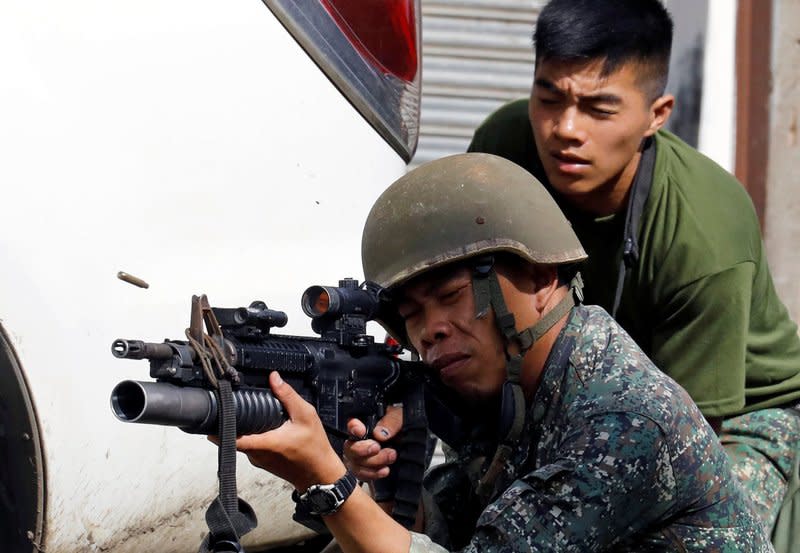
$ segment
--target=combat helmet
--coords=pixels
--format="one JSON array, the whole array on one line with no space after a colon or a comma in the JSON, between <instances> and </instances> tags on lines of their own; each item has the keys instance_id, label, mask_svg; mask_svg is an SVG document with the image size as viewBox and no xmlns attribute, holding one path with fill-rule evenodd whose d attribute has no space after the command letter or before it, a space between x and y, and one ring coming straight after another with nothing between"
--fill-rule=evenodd
<instances>
[{"instance_id":1,"label":"combat helmet","mask_svg":"<svg viewBox=\"0 0 800 553\"><path fill-rule=\"evenodd\" d=\"M533 326L520 332L516 330L513 313L508 312L494 268L494 254L508 252L534 264L560 265L581 262L587 256L569 223L547 190L533 175L514 163L499 156L481 153L466 153L449 156L423 164L397 180L377 199L368 216L362 235L362 264L366 280L390 297L393 289L428 271L455 262L471 261L476 317L484 317L492 307L495 320L506 341L507 375L502 393L500 418L502 442L489 469L479 484L477 492L488 496L499 471L521 436L526 408L520 381L522 359L533 343L567 313L582 297L580 275L576 274L570 284L572 292ZM377 320L406 347L410 345L401 319L389 309ZM517 354L511 355L508 345L513 342L517 344Z\"/></svg>"},{"instance_id":2,"label":"combat helmet","mask_svg":"<svg viewBox=\"0 0 800 553\"><path fill-rule=\"evenodd\" d=\"M376 201L365 224L362 240L362 261L366 278L386 288L392 288L421 273L441 265L469 257L496 251L509 251L533 263L551 264L570 263L585 259L586 255L566 218L548 192L535 177L511 161L491 154L468 153L449 156L421 165L394 182Z\"/></svg>"},{"instance_id":3,"label":"combat helmet","mask_svg":"<svg viewBox=\"0 0 800 553\"><path fill-rule=\"evenodd\" d=\"M535 264L567 264L582 261L587 257L571 226L549 193L535 177L513 162L492 154L468 153L449 156L423 164L397 180L377 199L368 216L362 235L362 261L365 279L389 291L425 272L446 264L470 258L479 259L497 252L509 252ZM390 321L382 321L390 333L408 345L402 328Z\"/></svg>"}]
</instances>

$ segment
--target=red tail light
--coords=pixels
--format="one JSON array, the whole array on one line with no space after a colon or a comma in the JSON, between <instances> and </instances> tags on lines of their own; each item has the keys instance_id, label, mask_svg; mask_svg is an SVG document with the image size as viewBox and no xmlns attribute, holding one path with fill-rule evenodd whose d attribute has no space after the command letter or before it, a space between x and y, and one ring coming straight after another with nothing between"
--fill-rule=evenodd
<instances>
[{"instance_id":1,"label":"red tail light","mask_svg":"<svg viewBox=\"0 0 800 553\"><path fill-rule=\"evenodd\" d=\"M382 9L365 9L363 0L321 0L324 6L337 22L350 41L365 57L370 59L385 71L409 82L414 82L418 68L416 18L414 2L407 0L385 0L380 4Z\"/></svg>"},{"instance_id":2,"label":"red tail light","mask_svg":"<svg viewBox=\"0 0 800 553\"><path fill-rule=\"evenodd\" d=\"M262 0L344 95L396 151L408 162L416 149L419 127L420 81L419 0Z\"/></svg>"}]
</instances>

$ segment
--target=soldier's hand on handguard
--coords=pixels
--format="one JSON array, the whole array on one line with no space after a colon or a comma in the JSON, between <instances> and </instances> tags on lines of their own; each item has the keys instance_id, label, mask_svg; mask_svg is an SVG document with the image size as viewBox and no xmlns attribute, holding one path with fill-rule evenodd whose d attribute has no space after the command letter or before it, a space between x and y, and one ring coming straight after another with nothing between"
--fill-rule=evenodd
<instances>
[{"instance_id":1,"label":"soldier's hand on handguard","mask_svg":"<svg viewBox=\"0 0 800 553\"><path fill-rule=\"evenodd\" d=\"M303 491L313 484L335 482L345 471L342 461L329 442L321 421L313 406L306 401L287 383L282 380L277 372L271 372L269 379L270 385L273 393L283 406L289 419L278 428L261 434L240 436L236 442L237 449L246 454L251 463L270 472L294 485L296 489Z\"/></svg>"},{"instance_id":2,"label":"soldier's hand on handguard","mask_svg":"<svg viewBox=\"0 0 800 553\"><path fill-rule=\"evenodd\" d=\"M361 439L352 439L345 442L343 451L345 463L352 473L361 481L368 482L387 477L391 471L391 466L397 458L397 452L394 448L387 445L400 433L403 423L403 412L401 406L390 406L387 410L386 414L378 423L372 433L372 437L366 436L367 430L363 422L357 419L351 419L348 423L348 433L354 437L365 437Z\"/></svg>"}]
</instances>

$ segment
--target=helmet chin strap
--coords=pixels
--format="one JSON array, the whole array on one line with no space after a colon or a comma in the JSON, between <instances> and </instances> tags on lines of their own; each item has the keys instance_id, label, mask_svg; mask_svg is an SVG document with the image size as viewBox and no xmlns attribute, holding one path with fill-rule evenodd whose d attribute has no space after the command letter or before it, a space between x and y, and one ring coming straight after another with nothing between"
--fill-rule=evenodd
<instances>
[{"instance_id":1,"label":"helmet chin strap","mask_svg":"<svg viewBox=\"0 0 800 553\"><path fill-rule=\"evenodd\" d=\"M522 362L525 355L535 343L577 304L583 300L583 282L578 272L570 284L570 293L533 325L519 332L516 329L515 317L507 308L494 266L494 258L490 256L478 260L473 267L472 281L475 304L476 318L484 318L492 307L495 320L503 335L506 345L506 378L502 390L498 435L502 437L489 467L478 483L476 491L483 500L488 500L493 492L495 482L520 440L527 410L521 382ZM513 343L517 345L519 353L512 355L509 351L509 346Z\"/></svg>"}]
</instances>

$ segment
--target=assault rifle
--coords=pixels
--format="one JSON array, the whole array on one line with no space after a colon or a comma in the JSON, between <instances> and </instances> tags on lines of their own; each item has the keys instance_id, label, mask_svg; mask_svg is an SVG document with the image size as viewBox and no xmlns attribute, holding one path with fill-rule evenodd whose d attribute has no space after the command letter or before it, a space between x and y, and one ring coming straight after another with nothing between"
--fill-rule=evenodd
<instances>
[{"instance_id":1,"label":"assault rifle","mask_svg":"<svg viewBox=\"0 0 800 553\"><path fill-rule=\"evenodd\" d=\"M377 342L366 333L366 322L378 316L385 303L378 287L348 279L339 280L339 287L313 286L307 289L300 300L303 311L312 319L312 328L320 337L305 337L272 334L272 329L287 324L286 313L269 309L265 303L257 300L248 307L230 308L210 307L206 296L193 296L190 324L184 340L169 340L159 343L120 339L113 341L112 352L116 358L149 360L151 382L124 380L112 390L111 405L115 417L126 422L175 426L190 434L220 434L224 446L223 423L235 424L235 431L227 440L232 443L233 435L260 433L279 427L286 419L282 406L269 390L268 373L274 370L317 410L331 442L338 453L348 435L346 426L349 419L360 418L368 427L368 435L391 403L404 403L404 431L410 447L399 453L398 477L418 483L424 470L427 437L421 363L399 359L402 347ZM413 522L419 490L396 499L395 518L407 526ZM228 500L226 511L236 510L235 500Z\"/></svg>"},{"instance_id":2,"label":"assault rifle","mask_svg":"<svg viewBox=\"0 0 800 553\"><path fill-rule=\"evenodd\" d=\"M283 409L270 392L267 380L269 372L276 371L307 401L314 405L326 429L333 438L347 438L346 423L351 418L358 418L371 427L384 415L387 402L402 401L403 376L419 371L419 363L399 360L400 347L376 342L366 332L366 322L374 318L380 305L377 291L359 288L356 280L344 279L335 287L312 286L303 295L301 303L304 312L312 318L312 328L321 337L303 337L271 334L271 328L285 326L288 318L284 312L268 309L264 302L256 301L246 308L210 308L220 330L210 335L231 371L238 435L261 433L280 426L284 419ZM204 349L197 310L205 308L205 298L193 298L193 324L187 340L168 340L158 343L119 339L111 344L114 357L129 359L146 359L150 361L150 375L156 382L123 381L114 388L111 397L112 411L121 421L176 426L189 433L212 434L216 432L219 404L213 392L215 376L204 369L198 346Z\"/></svg>"}]
</instances>

